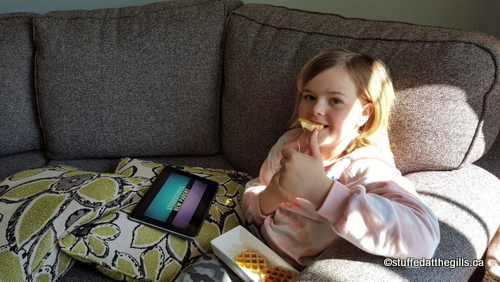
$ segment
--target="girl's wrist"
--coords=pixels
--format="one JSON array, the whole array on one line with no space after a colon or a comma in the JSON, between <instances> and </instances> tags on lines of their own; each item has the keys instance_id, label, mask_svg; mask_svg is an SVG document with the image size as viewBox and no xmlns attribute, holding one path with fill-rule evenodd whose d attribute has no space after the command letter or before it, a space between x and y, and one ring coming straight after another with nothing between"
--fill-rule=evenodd
<instances>
[{"instance_id":1,"label":"girl's wrist","mask_svg":"<svg viewBox=\"0 0 500 282\"><path fill-rule=\"evenodd\" d=\"M311 199L309 199L310 202L314 204L317 209L318 209L322 206L330 191L335 181L327 177L323 177L325 178L322 178L322 182L318 185L316 189L314 189L314 193L311 193Z\"/></svg>"},{"instance_id":2,"label":"girl's wrist","mask_svg":"<svg viewBox=\"0 0 500 282\"><path fill-rule=\"evenodd\" d=\"M271 185L268 186L268 187L259 193L259 204L262 216L263 215L268 215L276 211L283 201L281 199L281 195L278 195L278 193L274 193L273 187L269 188Z\"/></svg>"}]
</instances>

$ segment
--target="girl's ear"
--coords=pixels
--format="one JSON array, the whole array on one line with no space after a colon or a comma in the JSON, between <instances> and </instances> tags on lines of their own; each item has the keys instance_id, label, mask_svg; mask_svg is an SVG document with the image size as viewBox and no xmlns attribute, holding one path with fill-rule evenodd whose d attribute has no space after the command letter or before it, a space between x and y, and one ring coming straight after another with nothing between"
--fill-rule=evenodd
<instances>
[{"instance_id":1,"label":"girl's ear","mask_svg":"<svg viewBox=\"0 0 500 282\"><path fill-rule=\"evenodd\" d=\"M371 115L372 115L373 111L373 104L370 102L368 102L363 109L362 115L358 122L358 126L360 127L364 125L368 120Z\"/></svg>"}]
</instances>

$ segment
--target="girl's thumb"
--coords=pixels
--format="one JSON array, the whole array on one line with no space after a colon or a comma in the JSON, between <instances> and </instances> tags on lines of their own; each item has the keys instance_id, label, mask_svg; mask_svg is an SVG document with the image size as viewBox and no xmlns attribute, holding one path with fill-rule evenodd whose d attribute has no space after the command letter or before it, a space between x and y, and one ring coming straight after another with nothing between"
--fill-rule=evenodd
<instances>
[{"instance_id":1,"label":"girl's thumb","mask_svg":"<svg viewBox=\"0 0 500 282\"><path fill-rule=\"evenodd\" d=\"M319 147L318 138L319 131L316 128L310 135L310 139L308 143L309 145L309 155L315 158L319 158L320 159L322 158L321 155Z\"/></svg>"}]
</instances>

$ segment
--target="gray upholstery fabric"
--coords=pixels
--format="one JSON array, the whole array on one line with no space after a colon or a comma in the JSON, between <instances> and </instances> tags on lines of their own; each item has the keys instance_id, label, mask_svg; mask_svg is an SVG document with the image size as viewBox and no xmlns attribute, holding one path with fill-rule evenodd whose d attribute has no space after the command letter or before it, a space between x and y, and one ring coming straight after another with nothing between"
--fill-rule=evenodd
<instances>
[{"instance_id":1,"label":"gray upholstery fabric","mask_svg":"<svg viewBox=\"0 0 500 282\"><path fill-rule=\"evenodd\" d=\"M219 155L207 156L181 156L159 157L142 157L138 159L150 161L163 164L168 164L186 166L225 169L234 169L220 153ZM53 160L48 163L48 165L68 165L82 170L113 173L120 161L119 157L114 159L85 159L63 160Z\"/></svg>"},{"instance_id":2,"label":"gray upholstery fabric","mask_svg":"<svg viewBox=\"0 0 500 282\"><path fill-rule=\"evenodd\" d=\"M375 55L387 63L392 73L398 98L391 131L397 165L405 173L440 220L442 240L434 257L443 259L480 258L499 223L500 199L500 136L493 145L500 128L500 41L480 33L399 23L354 19L257 4L244 5L231 14L226 30L224 26L228 13L243 4L236 0L182 0L162 2L141 7L87 11L59 11L40 16L23 13L0 15L0 179L23 170L56 164L64 164L91 171L113 172L121 157L133 157L170 164L244 170L256 176L270 148L287 129L295 94L295 79L302 65L314 54L333 47L342 47ZM474 268L467 267L389 268L383 266L383 258L365 253L346 241L338 240L299 276L297 281L444 281L467 281ZM101 281L109 279L79 263L62 281ZM43 126L47 152L42 150L44 146L39 123ZM481 157L491 145L491 151Z\"/></svg>"},{"instance_id":3,"label":"gray upholstery fabric","mask_svg":"<svg viewBox=\"0 0 500 282\"><path fill-rule=\"evenodd\" d=\"M63 276L58 279L58 282L69 282L82 281L82 277L84 277L83 281L94 282L115 282L118 280L113 279L98 271L95 267L87 265L83 262L77 261L71 269Z\"/></svg>"},{"instance_id":4,"label":"gray upholstery fabric","mask_svg":"<svg viewBox=\"0 0 500 282\"><path fill-rule=\"evenodd\" d=\"M33 68L34 46L32 38L32 18L35 14L22 13L0 14L0 103L1 107L0 112L0 156L41 149L43 145L36 109L33 78Z\"/></svg>"},{"instance_id":5,"label":"gray upholstery fabric","mask_svg":"<svg viewBox=\"0 0 500 282\"><path fill-rule=\"evenodd\" d=\"M85 11L56 11L36 18L34 22L35 34L37 74L36 78L41 119L47 150L50 157L56 159L135 156L180 155L184 154L199 155L218 153L218 127L220 82L224 25L229 11L242 3L235 1L186 0L161 2L139 7Z\"/></svg>"},{"instance_id":6,"label":"gray upholstery fabric","mask_svg":"<svg viewBox=\"0 0 500 282\"><path fill-rule=\"evenodd\" d=\"M390 22L349 19L334 15L321 14L257 4L248 4L235 10L229 20L224 70L225 82L223 97L223 148L230 161L239 168L256 174L268 151L280 135L287 130L288 120L292 112L296 88L295 80L303 64L314 55L326 49L341 47L373 55L384 61L391 71L398 100L391 126L391 138L398 167L405 173L414 171L455 169L477 160L493 142L499 127L500 101L500 85L495 76L500 58L497 39L479 33Z\"/></svg>"},{"instance_id":7,"label":"gray upholstery fabric","mask_svg":"<svg viewBox=\"0 0 500 282\"><path fill-rule=\"evenodd\" d=\"M481 159L474 163L478 166L481 167L486 170L493 174L498 178L500 178L500 136L498 136L495 142L492 147Z\"/></svg>"},{"instance_id":8,"label":"gray upholstery fabric","mask_svg":"<svg viewBox=\"0 0 500 282\"><path fill-rule=\"evenodd\" d=\"M500 214L500 181L490 173L474 165L470 165L464 168L453 171L441 172L426 172L412 173L407 176L415 186L423 199L435 213L440 221L441 241L434 256L435 259L450 260L468 259L470 261L481 258L488 244L500 223L500 218L496 215ZM383 263L385 258L368 254L344 240L340 240L332 245L316 262L304 271L297 281L373 281L374 276L378 281L467 281L469 276L473 273L475 267L431 267L419 268L385 267ZM480 187L481 191L476 190Z\"/></svg>"},{"instance_id":9,"label":"gray upholstery fabric","mask_svg":"<svg viewBox=\"0 0 500 282\"><path fill-rule=\"evenodd\" d=\"M4 156L0 156L0 182L7 177L14 174L25 170L43 167L48 161L45 156L44 152L39 150L34 150L36 151L31 151L15 154Z\"/></svg>"}]
</instances>

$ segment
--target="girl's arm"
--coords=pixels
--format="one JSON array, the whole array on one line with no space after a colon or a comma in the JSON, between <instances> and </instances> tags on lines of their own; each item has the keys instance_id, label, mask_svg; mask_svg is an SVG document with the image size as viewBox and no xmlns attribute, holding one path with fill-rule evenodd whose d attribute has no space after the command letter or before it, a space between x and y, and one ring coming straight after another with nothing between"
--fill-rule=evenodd
<instances>
[{"instance_id":1,"label":"girl's arm","mask_svg":"<svg viewBox=\"0 0 500 282\"><path fill-rule=\"evenodd\" d=\"M262 166L258 177L247 183L244 195L243 194L242 205L247 219L250 223L254 222L258 225L262 224L267 216L275 212L281 203L290 199L295 198L289 194L281 190L278 183L280 166L281 150L284 147L289 146L293 143L297 136L297 132L292 130L284 134L271 149L267 157Z\"/></svg>"},{"instance_id":2,"label":"girl's arm","mask_svg":"<svg viewBox=\"0 0 500 282\"><path fill-rule=\"evenodd\" d=\"M409 181L400 175L399 171L379 160L358 160L351 171L354 177L344 185L336 180L322 206L318 209L318 213L332 222L332 227L335 232L358 247L370 253L387 257L400 258L414 257L419 258L431 258L440 240L439 224L433 212L419 198Z\"/></svg>"},{"instance_id":3,"label":"girl's arm","mask_svg":"<svg viewBox=\"0 0 500 282\"><path fill-rule=\"evenodd\" d=\"M292 195L281 189L279 185L280 172L278 170L273 176L269 184L265 189L260 192L258 196L259 198L259 203L261 214L268 215L274 213L279 207L283 202L287 202L292 201L296 198Z\"/></svg>"},{"instance_id":4,"label":"girl's arm","mask_svg":"<svg viewBox=\"0 0 500 282\"><path fill-rule=\"evenodd\" d=\"M353 159L349 167L345 169L340 182L331 180L325 175L317 138L316 129L310 136L308 153L304 154L288 149L282 149L280 179L279 183L284 190L301 198L309 200L316 208L318 214L329 220L332 224L332 229L338 234L359 247L371 253L392 257L432 257L439 240L439 228L437 220L434 214L418 197L412 185L393 165L393 160L378 150L367 148L358 150L358 159Z\"/></svg>"}]
</instances>

